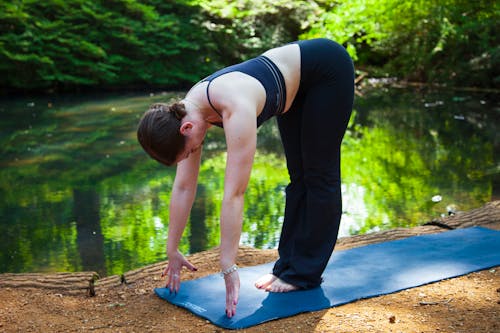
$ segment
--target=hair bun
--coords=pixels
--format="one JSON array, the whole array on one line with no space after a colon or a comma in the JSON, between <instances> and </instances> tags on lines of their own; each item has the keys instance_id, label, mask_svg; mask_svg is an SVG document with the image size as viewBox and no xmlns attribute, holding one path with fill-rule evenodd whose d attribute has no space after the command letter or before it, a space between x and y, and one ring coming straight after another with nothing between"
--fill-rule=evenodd
<instances>
[{"instance_id":1,"label":"hair bun","mask_svg":"<svg viewBox=\"0 0 500 333\"><path fill-rule=\"evenodd\" d=\"M173 112L174 116L179 120L180 120L184 117L186 113L184 104L180 103L175 103L170 106L170 112Z\"/></svg>"},{"instance_id":2,"label":"hair bun","mask_svg":"<svg viewBox=\"0 0 500 333\"><path fill-rule=\"evenodd\" d=\"M168 105L163 103L155 103L150 106L149 110L155 112L164 112L168 111Z\"/></svg>"}]
</instances>

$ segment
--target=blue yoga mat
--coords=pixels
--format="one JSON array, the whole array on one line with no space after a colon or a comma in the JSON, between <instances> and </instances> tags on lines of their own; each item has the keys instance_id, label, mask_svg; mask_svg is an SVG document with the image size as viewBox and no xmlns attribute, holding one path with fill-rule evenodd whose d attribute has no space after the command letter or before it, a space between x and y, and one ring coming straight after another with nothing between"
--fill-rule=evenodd
<instances>
[{"instance_id":1,"label":"blue yoga mat","mask_svg":"<svg viewBox=\"0 0 500 333\"><path fill-rule=\"evenodd\" d=\"M197 315L223 328L236 329L245 328L275 319L287 317L303 312L319 310L363 299L394 292L500 265L500 231L474 227L435 234L418 236L334 252L323 275L324 281L320 287L309 290L284 293L271 293L256 289L253 284L259 277L272 271L273 263L239 269L241 288L236 315L230 319L225 316L225 287L223 279L217 274L194 280L183 282L179 291L176 295L165 288L154 289L157 295L171 303L185 308Z\"/></svg>"}]
</instances>

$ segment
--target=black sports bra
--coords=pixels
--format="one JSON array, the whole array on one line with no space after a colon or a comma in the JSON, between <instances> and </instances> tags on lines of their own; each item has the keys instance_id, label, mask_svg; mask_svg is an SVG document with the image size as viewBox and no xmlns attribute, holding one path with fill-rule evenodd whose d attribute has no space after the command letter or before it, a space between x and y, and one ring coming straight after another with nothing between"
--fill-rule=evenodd
<instances>
[{"instance_id":1,"label":"black sports bra","mask_svg":"<svg viewBox=\"0 0 500 333\"><path fill-rule=\"evenodd\" d=\"M210 99L209 88L212 81L216 78L227 73L234 72L241 72L249 75L255 78L264 86L266 93L266 101L262 111L257 118L257 127L273 116L281 114L284 110L286 99L286 88L283 76L279 69L270 59L262 55L238 64L227 67L218 71L199 82L208 82L206 90L208 101L213 110L222 117L221 113L214 107ZM217 126L222 127L222 122L212 123Z\"/></svg>"}]
</instances>

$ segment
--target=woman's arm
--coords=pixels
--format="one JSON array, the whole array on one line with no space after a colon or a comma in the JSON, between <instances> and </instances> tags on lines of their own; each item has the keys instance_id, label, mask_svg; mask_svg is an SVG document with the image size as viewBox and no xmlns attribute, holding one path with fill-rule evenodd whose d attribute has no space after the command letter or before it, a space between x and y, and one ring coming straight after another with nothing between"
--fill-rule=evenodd
<instances>
[{"instance_id":1,"label":"woman's arm","mask_svg":"<svg viewBox=\"0 0 500 333\"><path fill-rule=\"evenodd\" d=\"M224 195L221 212L221 233L220 260L221 270L225 270L235 264L238 249L242 226L244 202L244 196L249 180L256 147L256 122L255 109L241 105L234 105L233 108L239 110L235 113L225 113L223 122L227 146L227 158L225 174ZM226 313L230 318L235 314L239 291L239 277L237 271L225 276L226 290Z\"/></svg>"},{"instance_id":2,"label":"woman's arm","mask_svg":"<svg viewBox=\"0 0 500 333\"><path fill-rule=\"evenodd\" d=\"M222 270L226 269L235 263L241 231L244 201L244 196L249 180L254 156L256 148L256 123L255 112L244 112L241 108L236 116L232 116L224 120L224 128L227 145L227 157L225 174L224 193L221 214L221 255L220 262Z\"/></svg>"},{"instance_id":3,"label":"woman's arm","mask_svg":"<svg viewBox=\"0 0 500 333\"><path fill-rule=\"evenodd\" d=\"M180 271L184 265L191 270L197 270L194 266L186 260L182 254L178 251L178 246L187 222L188 217L193 204L196 193L197 182L201 158L201 148L189 155L189 157L178 163L170 201L169 216L169 227L167 243L167 252L169 263L163 274L168 275L167 282L167 286L172 291L178 291L180 284Z\"/></svg>"}]
</instances>

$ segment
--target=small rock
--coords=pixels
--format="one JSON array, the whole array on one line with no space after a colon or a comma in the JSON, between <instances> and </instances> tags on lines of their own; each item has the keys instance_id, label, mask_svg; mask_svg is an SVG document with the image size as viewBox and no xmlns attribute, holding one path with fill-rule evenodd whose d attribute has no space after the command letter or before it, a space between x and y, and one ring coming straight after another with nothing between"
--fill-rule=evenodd
<instances>
[{"instance_id":1,"label":"small rock","mask_svg":"<svg viewBox=\"0 0 500 333\"><path fill-rule=\"evenodd\" d=\"M441 201L442 201L442 196L440 195L435 195L431 198L432 202L433 202L437 203Z\"/></svg>"},{"instance_id":2,"label":"small rock","mask_svg":"<svg viewBox=\"0 0 500 333\"><path fill-rule=\"evenodd\" d=\"M393 324L394 323L396 322L396 317L393 315L389 317L389 323Z\"/></svg>"}]
</instances>

